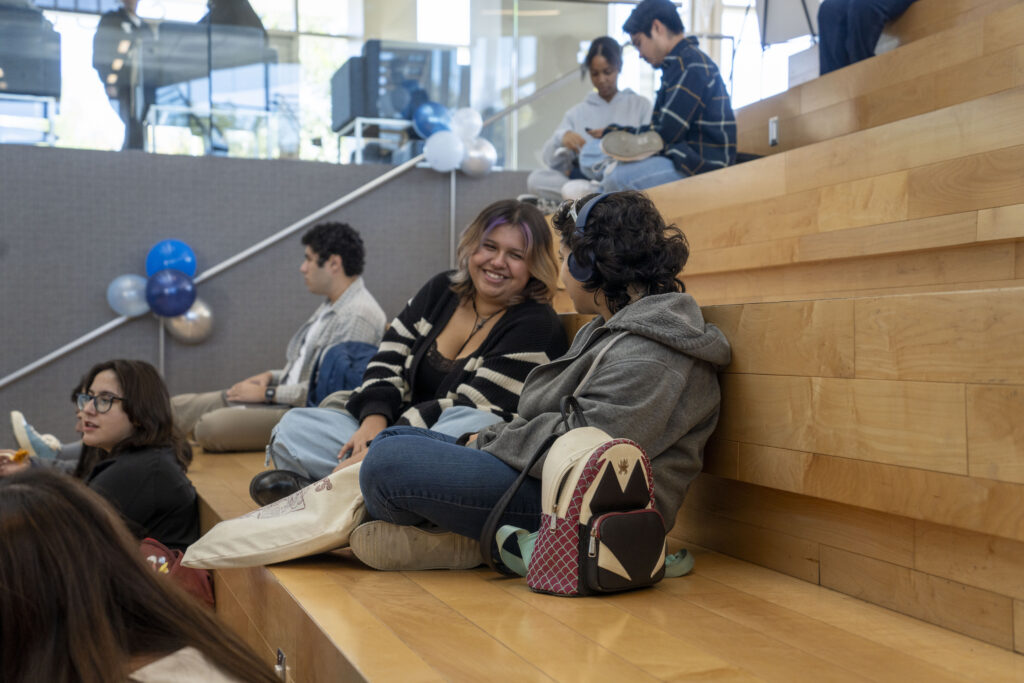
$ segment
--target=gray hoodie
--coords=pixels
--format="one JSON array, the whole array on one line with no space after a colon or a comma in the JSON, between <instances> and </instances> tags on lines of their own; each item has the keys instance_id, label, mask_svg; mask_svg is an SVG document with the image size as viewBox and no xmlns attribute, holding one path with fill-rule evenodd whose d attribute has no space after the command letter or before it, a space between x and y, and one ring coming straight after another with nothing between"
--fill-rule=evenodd
<instances>
[{"instance_id":1,"label":"gray hoodie","mask_svg":"<svg viewBox=\"0 0 1024 683\"><path fill-rule=\"evenodd\" d=\"M473 445L521 471L544 439L560 426L559 400L573 393L603 347L620 331L630 332L609 349L577 398L589 425L600 428L614 438L629 438L640 444L652 460L657 507L671 528L690 483L701 470L704 445L718 422L721 396L716 372L730 363L731 349L720 329L705 321L695 300L688 294L672 293L646 297L623 308L606 322L598 317L580 330L565 356L536 368L527 376L518 405L518 415L510 422L484 428ZM530 474L540 478L543 457Z\"/></svg>"}]
</instances>

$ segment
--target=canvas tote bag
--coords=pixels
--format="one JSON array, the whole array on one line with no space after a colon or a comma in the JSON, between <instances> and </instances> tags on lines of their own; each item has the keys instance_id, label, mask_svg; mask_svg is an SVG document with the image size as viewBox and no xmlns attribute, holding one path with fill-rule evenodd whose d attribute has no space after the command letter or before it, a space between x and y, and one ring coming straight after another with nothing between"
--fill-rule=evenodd
<instances>
[{"instance_id":1,"label":"canvas tote bag","mask_svg":"<svg viewBox=\"0 0 1024 683\"><path fill-rule=\"evenodd\" d=\"M346 546L352 530L364 521L366 515L359 483L360 462L330 475L283 499L239 517L220 522L187 549L182 562L186 567L214 569L259 566L303 557Z\"/></svg>"}]
</instances>

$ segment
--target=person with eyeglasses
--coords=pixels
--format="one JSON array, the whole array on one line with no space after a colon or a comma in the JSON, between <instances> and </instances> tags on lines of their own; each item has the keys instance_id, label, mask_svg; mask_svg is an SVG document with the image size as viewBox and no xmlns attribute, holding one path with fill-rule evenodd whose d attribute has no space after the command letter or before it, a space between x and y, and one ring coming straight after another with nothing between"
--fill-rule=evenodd
<instances>
[{"instance_id":1,"label":"person with eyeglasses","mask_svg":"<svg viewBox=\"0 0 1024 683\"><path fill-rule=\"evenodd\" d=\"M119 511L130 529L140 539L151 536L171 548L183 550L199 537L197 494L185 474L192 459L191 447L175 428L167 389L157 370L147 362L135 360L112 360L94 366L85 376L73 396L77 420L76 430L82 433L82 448L73 474L106 499ZM15 451L0 451L0 475L8 475L25 468L44 464L38 457L17 461Z\"/></svg>"}]
</instances>

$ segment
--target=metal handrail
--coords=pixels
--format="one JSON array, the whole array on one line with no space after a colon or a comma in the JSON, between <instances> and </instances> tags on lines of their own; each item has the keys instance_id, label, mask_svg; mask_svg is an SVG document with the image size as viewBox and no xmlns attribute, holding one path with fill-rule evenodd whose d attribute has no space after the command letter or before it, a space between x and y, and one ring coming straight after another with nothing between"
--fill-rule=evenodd
<instances>
[{"instance_id":1,"label":"metal handrail","mask_svg":"<svg viewBox=\"0 0 1024 683\"><path fill-rule=\"evenodd\" d=\"M199 284L221 273L280 241L413 168L426 158L421 154L371 180L360 187L233 256L215 265L194 278L193 283ZM126 316L120 316L27 365L0 379L0 389L35 371L62 356L119 327L131 319ZM580 67L575 67L534 92L487 118L483 123L485 127L560 87L571 77L580 75ZM454 198L454 170L450 195ZM454 218L451 224L454 245Z\"/></svg>"}]
</instances>

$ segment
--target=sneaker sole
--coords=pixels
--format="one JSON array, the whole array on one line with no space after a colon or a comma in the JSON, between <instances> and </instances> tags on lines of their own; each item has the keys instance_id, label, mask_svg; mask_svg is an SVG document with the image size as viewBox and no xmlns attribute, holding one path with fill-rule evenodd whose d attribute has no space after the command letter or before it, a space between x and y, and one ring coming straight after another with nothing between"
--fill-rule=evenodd
<instances>
[{"instance_id":1,"label":"sneaker sole","mask_svg":"<svg viewBox=\"0 0 1024 683\"><path fill-rule=\"evenodd\" d=\"M10 412L11 423L15 439L19 447L24 450L32 457L39 457L35 450L25 428L26 421L20 411L15 410Z\"/></svg>"},{"instance_id":2,"label":"sneaker sole","mask_svg":"<svg viewBox=\"0 0 1024 683\"><path fill-rule=\"evenodd\" d=\"M414 526L401 526L377 520L362 524L352 531L349 541L353 554L365 564L375 569L385 571L411 571L441 569L471 569L482 564L478 543L472 539L450 532L430 532Z\"/></svg>"},{"instance_id":3,"label":"sneaker sole","mask_svg":"<svg viewBox=\"0 0 1024 683\"><path fill-rule=\"evenodd\" d=\"M615 138L602 139L601 149L604 154L618 161L629 162L639 161L655 155L660 152L664 145L659 136L646 136L632 136L630 144L626 145L632 149L616 149ZM638 139L643 137L642 142Z\"/></svg>"}]
</instances>

